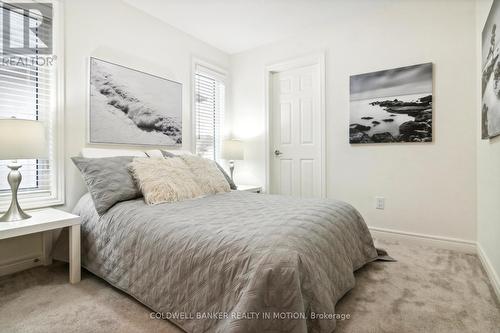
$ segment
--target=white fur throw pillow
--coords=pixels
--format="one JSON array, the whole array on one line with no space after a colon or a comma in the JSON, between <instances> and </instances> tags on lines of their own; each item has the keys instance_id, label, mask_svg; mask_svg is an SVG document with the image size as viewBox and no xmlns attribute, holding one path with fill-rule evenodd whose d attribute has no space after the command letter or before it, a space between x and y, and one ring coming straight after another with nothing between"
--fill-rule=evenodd
<instances>
[{"instance_id":1,"label":"white fur throw pillow","mask_svg":"<svg viewBox=\"0 0 500 333\"><path fill-rule=\"evenodd\" d=\"M222 173L218 168L215 162L211 160L194 155L182 155L180 156L188 166L195 178L196 183L198 184L204 194L213 194L230 191L230 185Z\"/></svg>"},{"instance_id":2,"label":"white fur throw pillow","mask_svg":"<svg viewBox=\"0 0 500 333\"><path fill-rule=\"evenodd\" d=\"M133 175L144 197L147 204L152 205L167 202L175 202L187 199L198 197L204 194L196 182L190 169L182 159L177 157L168 159L160 158L136 158L129 164L129 168Z\"/></svg>"}]
</instances>

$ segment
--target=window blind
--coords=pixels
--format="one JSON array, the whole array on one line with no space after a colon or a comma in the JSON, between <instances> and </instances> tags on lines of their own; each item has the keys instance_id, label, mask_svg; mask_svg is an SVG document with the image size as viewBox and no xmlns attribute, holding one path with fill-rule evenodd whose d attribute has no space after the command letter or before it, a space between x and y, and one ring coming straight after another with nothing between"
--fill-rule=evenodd
<instances>
[{"instance_id":1,"label":"window blind","mask_svg":"<svg viewBox=\"0 0 500 333\"><path fill-rule=\"evenodd\" d=\"M37 49L34 54L24 54L12 52L8 54L2 53L0 60L0 117L37 120L44 122L47 130L48 159L17 160L22 166L21 171L23 179L20 185L20 201L27 195L38 197L56 197L55 157L55 139L54 118L56 95L56 73L57 67L55 61L48 66L49 57L54 55L43 55L38 53L38 49L43 46L43 36L49 33L48 29L37 28L35 33L25 33L23 25L28 21L30 27L35 27L40 25L42 18L37 11L27 11L17 8L15 3L7 3L0 0L0 26L2 39L7 39L12 47L22 47L24 39L28 35L30 47ZM10 187L7 181L9 170L6 166L10 161L2 160L0 164L0 203L10 200ZM10 31L5 31L4 17L9 19ZM49 24L53 25L53 20L49 17ZM55 36L51 36L53 42Z\"/></svg>"},{"instance_id":2,"label":"window blind","mask_svg":"<svg viewBox=\"0 0 500 333\"><path fill-rule=\"evenodd\" d=\"M196 153L203 157L216 160L220 157L222 130L225 102L225 89L224 76L203 66L197 65L195 75L195 111Z\"/></svg>"}]
</instances>

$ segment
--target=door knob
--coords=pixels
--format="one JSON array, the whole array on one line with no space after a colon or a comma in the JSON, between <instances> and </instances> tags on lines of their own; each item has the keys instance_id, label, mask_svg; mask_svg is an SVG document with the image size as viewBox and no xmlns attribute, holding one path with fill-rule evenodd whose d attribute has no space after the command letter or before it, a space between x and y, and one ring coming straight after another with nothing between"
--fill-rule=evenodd
<instances>
[{"instance_id":1,"label":"door knob","mask_svg":"<svg viewBox=\"0 0 500 333\"><path fill-rule=\"evenodd\" d=\"M279 156L283 154L282 152L277 149L274 151L274 155L277 156Z\"/></svg>"}]
</instances>

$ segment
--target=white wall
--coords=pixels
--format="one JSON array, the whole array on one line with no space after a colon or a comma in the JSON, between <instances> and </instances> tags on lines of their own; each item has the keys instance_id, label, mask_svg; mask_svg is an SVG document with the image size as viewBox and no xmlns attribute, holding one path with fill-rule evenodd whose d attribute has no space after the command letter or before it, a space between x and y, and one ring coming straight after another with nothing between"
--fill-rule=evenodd
<instances>
[{"instance_id":1,"label":"white wall","mask_svg":"<svg viewBox=\"0 0 500 333\"><path fill-rule=\"evenodd\" d=\"M97 1L66 0L65 8L66 104L65 112L66 120L66 170L67 208L72 208L85 190L80 174L68 158L78 154L86 144L86 126L87 76L89 56L93 56L183 83L183 144L186 149L190 149L191 141L191 75L192 57L200 58L223 68L229 68L229 57L224 53L118 0Z\"/></svg>"},{"instance_id":2,"label":"white wall","mask_svg":"<svg viewBox=\"0 0 500 333\"><path fill-rule=\"evenodd\" d=\"M99 1L95 0L65 0L65 116L65 164L66 204L62 209L71 210L86 189L80 174L71 162L70 157L78 155L82 148L86 146L86 129L88 70L89 57L93 56L183 83L183 132L184 148L189 149L191 142L191 75L192 57L199 58L223 68L229 68L229 57L224 53L118 0ZM0 266L17 258L31 257L41 252L40 236L36 235L27 240L16 240L0 241Z\"/></svg>"},{"instance_id":3,"label":"white wall","mask_svg":"<svg viewBox=\"0 0 500 333\"><path fill-rule=\"evenodd\" d=\"M497 283L500 283L500 175L500 136L490 140L481 140L479 133L481 133L481 67L481 39L482 30L492 4L493 0L477 0L476 30L477 42L476 50L477 62L476 86L477 100L475 111L477 118L477 127L478 135L476 135L477 143L477 219L478 227L477 236L478 244L495 272Z\"/></svg>"},{"instance_id":4,"label":"white wall","mask_svg":"<svg viewBox=\"0 0 500 333\"><path fill-rule=\"evenodd\" d=\"M234 123L234 134L246 139L246 161L239 166L237 178L240 182L265 184L265 107L264 68L268 65L305 54L325 51L326 57L326 83L327 189L328 196L349 202L359 209L370 226L472 241L476 240L476 118L475 23L475 3L467 0L405 1L339 1L339 10L333 13L330 24L305 31L290 39L231 56L231 69L233 80L232 106ZM348 145L349 104L349 75L425 62L434 62L434 142L430 144L390 144ZM375 210L374 196L386 196L386 210Z\"/></svg>"}]
</instances>

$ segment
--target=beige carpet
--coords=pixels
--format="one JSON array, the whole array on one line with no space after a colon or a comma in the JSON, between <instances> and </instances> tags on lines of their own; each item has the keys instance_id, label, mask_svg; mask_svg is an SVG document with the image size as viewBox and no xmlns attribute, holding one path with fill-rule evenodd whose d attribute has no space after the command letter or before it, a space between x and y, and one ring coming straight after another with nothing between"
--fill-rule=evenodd
<instances>
[{"instance_id":1,"label":"beige carpet","mask_svg":"<svg viewBox=\"0 0 500 333\"><path fill-rule=\"evenodd\" d=\"M378 244L387 249L399 262L375 262L356 272L357 286L342 299L337 308L337 313L350 314L351 319L338 322L337 332L367 333L390 332L405 333L420 332L500 332L500 306L493 293L477 256L428 247L404 245L394 242L383 242ZM166 321L149 319L150 310L123 293L111 287L107 283L84 271L81 284L73 285L67 284L67 264L57 263L48 267L40 267L16 274L0 278L0 332L159 332L177 333L181 331Z\"/></svg>"}]
</instances>

